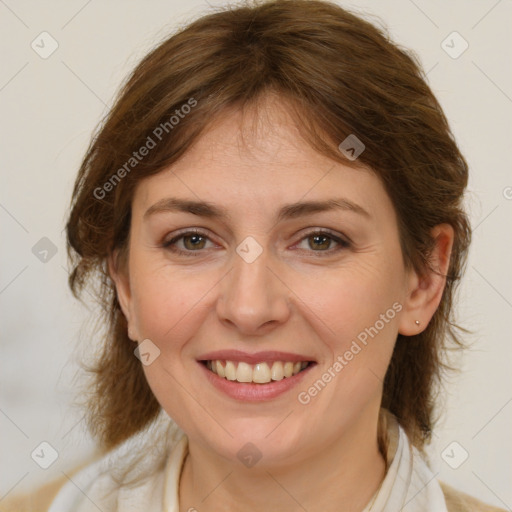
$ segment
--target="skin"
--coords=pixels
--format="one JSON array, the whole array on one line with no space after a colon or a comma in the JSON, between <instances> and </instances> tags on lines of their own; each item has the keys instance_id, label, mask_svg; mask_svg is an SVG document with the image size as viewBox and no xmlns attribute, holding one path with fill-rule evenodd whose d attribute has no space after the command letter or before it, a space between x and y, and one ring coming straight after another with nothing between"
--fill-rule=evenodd
<instances>
[{"instance_id":1,"label":"skin","mask_svg":"<svg viewBox=\"0 0 512 512\"><path fill-rule=\"evenodd\" d=\"M425 328L440 302L446 279L430 272L421 277L403 266L394 206L377 176L369 169L349 167L318 154L303 141L287 113L284 101L269 97L256 109L249 109L243 118L236 110L219 119L178 162L167 169L139 183L134 195L127 267L117 268L115 253L110 260L110 268L132 340L150 339L162 352L144 371L150 386L163 408L189 436L189 452L180 481L180 512L193 507L201 511L267 511L272 503L272 510L322 512L343 510L360 511L369 502L385 475L385 464L377 446L377 424L383 380L398 333L413 335ZM278 350L307 355L318 363L299 386L267 402L251 403L237 401L221 393L207 381L196 360L203 353L216 349ZM306 406L298 402L297 394L308 389L349 347L358 334L374 324L396 302L403 308ZM347 210L323 211L277 222L276 215L281 206L300 201L318 201L344 197L368 211L369 217ZM215 219L180 211L163 211L144 217L144 213L159 200L170 197L210 202L227 210L228 219ZM450 225L439 225L432 232L437 241L431 262L445 275L454 235ZM248 235L254 238L264 251L253 263L246 263L235 250ZM176 247L193 255L179 255L162 244L188 228L198 228L207 238L177 240ZM247 442L255 444L263 456L255 466L246 468L236 454ZM322 229L352 241L347 248L330 239L315 241L310 234Z\"/></svg>"}]
</instances>

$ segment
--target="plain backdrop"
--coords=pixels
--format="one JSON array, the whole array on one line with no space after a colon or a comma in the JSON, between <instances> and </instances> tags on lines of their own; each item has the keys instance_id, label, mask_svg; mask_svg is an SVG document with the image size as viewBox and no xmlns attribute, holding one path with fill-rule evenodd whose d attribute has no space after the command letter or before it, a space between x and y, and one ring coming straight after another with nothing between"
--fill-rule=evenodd
<instances>
[{"instance_id":1,"label":"plain backdrop","mask_svg":"<svg viewBox=\"0 0 512 512\"><path fill-rule=\"evenodd\" d=\"M141 1L44 1L0 0L0 39L3 57L0 72L1 168L0 211L1 233L0 296L1 326L0 461L0 498L10 493L16 493L68 471L93 449L79 409L72 407L79 354L77 346L93 351L95 340L82 333L91 312L72 298L67 288L67 265L63 230L73 182L93 129L109 108L122 81L141 57L171 32L211 8L201 0ZM473 345L457 362L462 372L450 378L443 396L446 408L435 431L429 454L437 477L488 502L511 510L512 504L511 468L512 452L512 400L511 341L512 308L511 226L512 200L511 146L512 104L511 36L512 4L510 0L455 1L435 0L339 1L339 3L386 25L395 41L416 51L470 166L470 182L467 201L474 230L474 239L458 306L460 323L475 332L464 339ZM51 444L59 458L46 470L36 463L41 441Z\"/></svg>"}]
</instances>

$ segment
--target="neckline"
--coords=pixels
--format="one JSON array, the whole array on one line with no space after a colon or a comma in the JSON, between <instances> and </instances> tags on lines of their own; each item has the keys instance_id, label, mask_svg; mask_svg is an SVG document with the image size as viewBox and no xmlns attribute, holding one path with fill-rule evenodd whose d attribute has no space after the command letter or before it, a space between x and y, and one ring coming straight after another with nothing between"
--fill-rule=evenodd
<instances>
[{"instance_id":1,"label":"neckline","mask_svg":"<svg viewBox=\"0 0 512 512\"><path fill-rule=\"evenodd\" d=\"M164 512L179 512L179 505L180 495L179 493L181 480L186 460L189 454L189 448L188 437L184 432L169 454L168 463L165 471L164 490ZM397 420L394 415L385 409L381 409L380 414L383 416L379 420L385 433L385 440L386 452L385 456L386 470L383 478L378 488L367 505L364 510L370 510L377 498L388 476L389 469L393 462L398 449L400 434L400 429Z\"/></svg>"}]
</instances>

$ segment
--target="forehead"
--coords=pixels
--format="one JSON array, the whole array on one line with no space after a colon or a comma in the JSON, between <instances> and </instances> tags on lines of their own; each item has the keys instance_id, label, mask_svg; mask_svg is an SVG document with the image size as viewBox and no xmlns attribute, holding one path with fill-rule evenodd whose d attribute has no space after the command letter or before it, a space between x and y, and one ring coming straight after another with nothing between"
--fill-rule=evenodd
<instances>
[{"instance_id":1,"label":"forehead","mask_svg":"<svg viewBox=\"0 0 512 512\"><path fill-rule=\"evenodd\" d=\"M374 172L362 166L356 168L336 162L314 150L301 136L285 104L274 98L243 111L237 110L228 111L215 120L180 160L158 174L144 180L137 187L134 202L134 210L145 211L155 203L169 195L195 200L202 200L227 206L236 205L241 213L248 213L254 206L259 214L266 210L274 210L280 205L304 200L313 201L336 197L345 197L358 204L371 213L378 215L393 207L379 179Z\"/></svg>"}]
</instances>

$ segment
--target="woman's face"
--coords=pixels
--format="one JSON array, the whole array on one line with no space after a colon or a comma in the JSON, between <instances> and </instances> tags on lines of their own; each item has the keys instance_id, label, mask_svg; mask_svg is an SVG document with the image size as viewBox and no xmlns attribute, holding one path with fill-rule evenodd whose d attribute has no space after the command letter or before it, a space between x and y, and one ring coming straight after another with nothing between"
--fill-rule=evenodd
<instances>
[{"instance_id":1,"label":"woman's face","mask_svg":"<svg viewBox=\"0 0 512 512\"><path fill-rule=\"evenodd\" d=\"M242 126L238 113L224 116L172 167L139 183L134 196L127 273L117 283L122 307L128 319L130 336L139 341L146 378L160 404L188 435L190 441L232 460L246 453L263 455L262 464L292 463L333 445L338 440L374 439L384 377L398 332L406 322L413 323L404 306L415 278L404 269L394 208L379 179L370 170L350 168L319 155L301 139L283 108L271 103L260 109L256 133L251 113ZM214 374L203 362L213 359L229 377ZM311 362L303 371L291 377L282 374L302 366L291 363Z\"/></svg>"}]
</instances>

